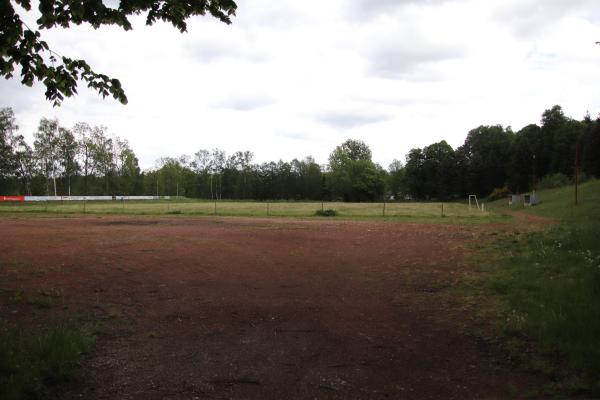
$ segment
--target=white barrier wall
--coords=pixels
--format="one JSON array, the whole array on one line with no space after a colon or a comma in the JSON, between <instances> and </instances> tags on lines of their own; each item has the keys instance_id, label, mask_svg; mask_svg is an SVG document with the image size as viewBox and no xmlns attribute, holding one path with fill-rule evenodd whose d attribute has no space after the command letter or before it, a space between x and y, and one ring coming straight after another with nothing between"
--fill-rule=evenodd
<instances>
[{"instance_id":1,"label":"white barrier wall","mask_svg":"<svg viewBox=\"0 0 600 400\"><path fill-rule=\"evenodd\" d=\"M115 200L158 200L159 198L160 197L154 196L115 196ZM163 197L166 198L168 197Z\"/></svg>"},{"instance_id":2,"label":"white barrier wall","mask_svg":"<svg viewBox=\"0 0 600 400\"><path fill-rule=\"evenodd\" d=\"M156 196L25 196L23 201L30 202L57 201L93 201L132 200L157 200L160 198Z\"/></svg>"}]
</instances>

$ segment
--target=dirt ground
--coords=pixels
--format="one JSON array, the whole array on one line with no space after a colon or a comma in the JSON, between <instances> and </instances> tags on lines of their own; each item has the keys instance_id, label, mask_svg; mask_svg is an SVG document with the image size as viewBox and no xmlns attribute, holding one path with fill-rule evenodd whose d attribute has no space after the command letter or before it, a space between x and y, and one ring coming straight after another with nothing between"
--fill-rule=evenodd
<instances>
[{"instance_id":1,"label":"dirt ground","mask_svg":"<svg viewBox=\"0 0 600 400\"><path fill-rule=\"evenodd\" d=\"M33 331L64 314L77 315L101 322L101 332L90 354L84 359L81 376L44 394L49 399L290 399L501 398L534 390L541 384L540 377L515 369L504 356L475 335L478 322L473 307L467 306L453 290L470 267L469 246L485 227L381 222L231 218L89 217L0 219L0 283L6 294L23 287L26 297L42 290L60 294L49 309L41 309L32 304L10 304L3 295L0 318Z\"/></svg>"}]
</instances>

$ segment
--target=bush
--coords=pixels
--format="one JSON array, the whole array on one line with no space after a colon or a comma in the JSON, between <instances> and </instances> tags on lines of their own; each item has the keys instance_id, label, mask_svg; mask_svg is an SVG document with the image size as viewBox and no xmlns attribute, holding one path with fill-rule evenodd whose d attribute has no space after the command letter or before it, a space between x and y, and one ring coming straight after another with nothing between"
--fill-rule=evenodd
<instances>
[{"instance_id":1,"label":"bush","mask_svg":"<svg viewBox=\"0 0 600 400\"><path fill-rule=\"evenodd\" d=\"M330 209L326 209L324 210L317 210L315 213L316 216L331 217L337 216L338 214L336 210Z\"/></svg>"},{"instance_id":2,"label":"bush","mask_svg":"<svg viewBox=\"0 0 600 400\"><path fill-rule=\"evenodd\" d=\"M572 184L573 182L571 178L561 173L557 173L551 174L545 176L539 181L537 185L537 189L551 189L566 186Z\"/></svg>"},{"instance_id":3,"label":"bush","mask_svg":"<svg viewBox=\"0 0 600 400\"><path fill-rule=\"evenodd\" d=\"M496 188L487 196L487 200L489 201L493 201L505 198L512 193L511 192L506 186L501 188Z\"/></svg>"}]
</instances>

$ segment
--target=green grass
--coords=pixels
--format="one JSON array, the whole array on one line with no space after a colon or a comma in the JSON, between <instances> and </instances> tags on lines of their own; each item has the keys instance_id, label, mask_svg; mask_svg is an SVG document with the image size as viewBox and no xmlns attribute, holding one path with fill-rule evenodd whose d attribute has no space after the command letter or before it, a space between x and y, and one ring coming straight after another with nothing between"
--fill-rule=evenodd
<instances>
[{"instance_id":1,"label":"green grass","mask_svg":"<svg viewBox=\"0 0 600 400\"><path fill-rule=\"evenodd\" d=\"M556 219L562 221L572 219L577 220L600 216L600 180L591 180L578 186L578 205L574 205L575 195L575 187L572 185L554 189L550 189L535 191L542 201L539 205L531 207L516 206L512 209L522 211L532 214ZM489 204L497 210L507 209L507 201L503 199Z\"/></svg>"},{"instance_id":2,"label":"green grass","mask_svg":"<svg viewBox=\"0 0 600 400\"><path fill-rule=\"evenodd\" d=\"M315 210L322 208L321 202L299 202L287 201L269 202L247 201L218 201L215 208L215 203L208 201L185 199L174 201L91 202L86 202L85 207L85 213L94 214L125 215L208 215L262 217L268 216L275 217L315 217ZM36 214L82 214L84 210L84 202L49 202L48 204L42 203L0 204L0 215L15 215L31 213ZM441 219L441 203L385 203L385 217L392 219ZM383 218L383 203L359 203L325 202L322 207L329 209L335 209L340 217L351 218ZM450 219L444 222L452 222L452 219L469 220L487 220L496 215L489 212L481 212L475 209L470 209L465 203L444 203L444 216Z\"/></svg>"},{"instance_id":3,"label":"green grass","mask_svg":"<svg viewBox=\"0 0 600 400\"><path fill-rule=\"evenodd\" d=\"M559 222L545 232L505 235L494 242L495 249L503 254L502 262L493 268L493 276L488 283L490 293L500 298L503 306L500 321L500 325L506 342L525 355L525 361L536 368L548 373L554 380L559 393L600 396L600 239L600 181L592 181L580 186L579 205L573 207L574 191L573 186L537 192L543 201L540 205L526 208L523 212L554 218Z\"/></svg>"},{"instance_id":4,"label":"green grass","mask_svg":"<svg viewBox=\"0 0 600 400\"><path fill-rule=\"evenodd\" d=\"M39 397L45 385L58 383L68 380L76 374L82 355L87 352L95 340L94 334L88 328L75 327L69 324L61 324L38 335L29 335L13 328L0 327L0 398L6 400L13 400Z\"/></svg>"}]
</instances>

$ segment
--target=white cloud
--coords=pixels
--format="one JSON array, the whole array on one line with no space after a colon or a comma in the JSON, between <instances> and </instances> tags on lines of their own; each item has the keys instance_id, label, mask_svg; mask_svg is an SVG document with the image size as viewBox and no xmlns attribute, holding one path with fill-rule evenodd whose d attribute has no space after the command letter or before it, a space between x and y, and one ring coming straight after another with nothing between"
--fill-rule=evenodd
<instances>
[{"instance_id":1,"label":"white cloud","mask_svg":"<svg viewBox=\"0 0 600 400\"><path fill-rule=\"evenodd\" d=\"M382 114L372 114L357 110L351 111L337 111L322 113L316 116L316 120L335 128L344 129L350 129L388 120L389 116Z\"/></svg>"},{"instance_id":2,"label":"white cloud","mask_svg":"<svg viewBox=\"0 0 600 400\"><path fill-rule=\"evenodd\" d=\"M580 118L588 109L593 115L600 111L599 47L593 43L600 39L600 13L594 0L533 0L375 1L359 0L303 1L239 0L238 15L229 27L207 16L192 19L185 34L163 23L147 28L142 17L134 18L134 31L124 32L115 26L94 30L86 26L43 32L51 47L61 54L86 59L94 69L121 80L130 101L126 107L111 99L102 100L81 83L78 95L55 109L43 99L43 87L24 88L15 80L0 82L1 105L14 107L22 133L30 138L41 117L58 117L66 127L80 121L107 126L111 133L128 139L145 167L153 166L156 157L195 153L196 149L252 150L257 162L313 156L323 164L334 147L350 137L364 140L372 148L375 161L387 166L393 158L402 159L409 149L445 139L455 147L462 143L469 129L484 123L510 125L517 129L539 119L544 109L560 103L568 114Z\"/></svg>"}]
</instances>

